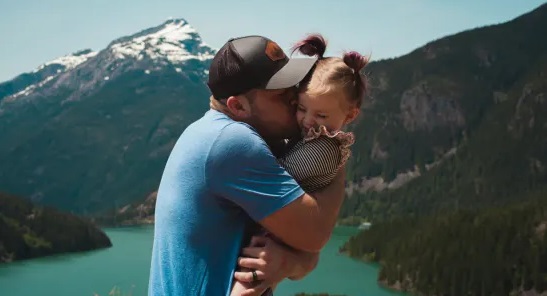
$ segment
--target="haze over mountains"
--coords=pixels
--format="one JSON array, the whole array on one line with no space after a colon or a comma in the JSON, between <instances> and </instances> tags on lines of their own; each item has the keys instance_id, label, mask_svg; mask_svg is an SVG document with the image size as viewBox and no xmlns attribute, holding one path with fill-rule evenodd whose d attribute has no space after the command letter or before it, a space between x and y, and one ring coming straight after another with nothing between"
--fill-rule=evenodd
<instances>
[{"instance_id":1,"label":"haze over mountains","mask_svg":"<svg viewBox=\"0 0 547 296\"><path fill-rule=\"evenodd\" d=\"M366 70L371 79L374 102L351 127L358 137L348 169L349 176L348 199L341 214L381 218L408 211L425 212L458 205L488 205L513 198L543 184L545 175L545 123L539 112L544 112L547 22L547 5L542 5L535 10L506 23L467 31L433 41L399 58L372 62ZM176 139L188 124L201 116L208 109L207 69L215 50L207 46L196 31L184 19L176 19L114 41L102 51L84 50L45 64L0 85L0 190L28 197L33 201L80 213L116 208L144 199L156 189L164 164ZM520 169L515 177L515 167Z\"/></svg>"}]
</instances>

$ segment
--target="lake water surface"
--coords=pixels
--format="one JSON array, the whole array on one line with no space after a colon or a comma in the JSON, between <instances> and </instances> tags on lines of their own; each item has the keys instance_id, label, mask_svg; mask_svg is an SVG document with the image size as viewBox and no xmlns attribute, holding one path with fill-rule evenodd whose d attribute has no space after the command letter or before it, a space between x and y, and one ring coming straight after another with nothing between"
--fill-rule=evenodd
<instances>
[{"instance_id":1,"label":"lake water surface","mask_svg":"<svg viewBox=\"0 0 547 296\"><path fill-rule=\"evenodd\" d=\"M113 248L83 253L55 256L0 265L0 296L32 296L36 295L79 296L108 295L113 287L118 287L127 295L130 291L132 296L146 296L153 234L153 226L131 228L107 229L106 233L112 239ZM352 235L356 233L358 229L338 226L329 242L322 251L319 266L304 279L299 281L285 281L278 286L275 296L290 296L300 292L318 293L323 292L342 294L349 296L372 296L405 295L381 288L376 282L378 270L376 266L360 262L338 254L338 247Z\"/></svg>"}]
</instances>

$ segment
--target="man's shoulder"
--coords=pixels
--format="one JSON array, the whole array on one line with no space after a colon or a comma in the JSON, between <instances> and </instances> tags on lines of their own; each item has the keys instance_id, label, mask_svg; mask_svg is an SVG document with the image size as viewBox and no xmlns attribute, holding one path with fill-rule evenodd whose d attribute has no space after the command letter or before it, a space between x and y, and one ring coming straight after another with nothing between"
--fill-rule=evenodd
<instances>
[{"instance_id":1,"label":"man's shoulder","mask_svg":"<svg viewBox=\"0 0 547 296\"><path fill-rule=\"evenodd\" d=\"M256 130L251 126L245 123L236 121L222 113L214 110L208 110L201 118L189 125L185 132L186 136L198 137L207 141L212 140L207 138L219 138L216 142L229 140L236 140L236 142L241 139L257 137Z\"/></svg>"},{"instance_id":2,"label":"man's shoulder","mask_svg":"<svg viewBox=\"0 0 547 296\"><path fill-rule=\"evenodd\" d=\"M231 119L222 122L222 123L218 128L218 132L213 146L228 146L225 148L234 149L240 149L247 150L259 148L261 149L265 147L266 143L263 139L253 127L243 122L235 121ZM233 151L236 152L243 152L241 151Z\"/></svg>"},{"instance_id":3,"label":"man's shoulder","mask_svg":"<svg viewBox=\"0 0 547 296\"><path fill-rule=\"evenodd\" d=\"M211 109L206 112L202 117L202 118L195 122L194 124L202 126L204 125L210 128L211 127L216 126L220 130L234 131L245 132L255 132L255 129L253 127L246 123L234 120L228 116L218 111Z\"/></svg>"}]
</instances>

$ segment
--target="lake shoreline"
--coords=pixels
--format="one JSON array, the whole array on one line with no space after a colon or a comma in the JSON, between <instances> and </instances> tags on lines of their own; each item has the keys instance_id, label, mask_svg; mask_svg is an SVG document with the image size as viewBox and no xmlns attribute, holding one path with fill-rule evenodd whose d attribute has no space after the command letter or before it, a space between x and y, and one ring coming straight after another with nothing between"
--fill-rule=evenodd
<instances>
[{"instance_id":1,"label":"lake shoreline","mask_svg":"<svg viewBox=\"0 0 547 296\"><path fill-rule=\"evenodd\" d=\"M381 280L377 276L377 281L378 285L387 290L403 293L406 295L411 296L420 296L415 292L417 291L412 291L403 289L398 282L392 285L389 284L385 281ZM361 258L349 255L350 254L346 251L339 250L339 254L368 265L374 266L378 268L378 275L379 273L383 267L380 263L373 260L367 259L365 257Z\"/></svg>"},{"instance_id":2,"label":"lake shoreline","mask_svg":"<svg viewBox=\"0 0 547 296\"><path fill-rule=\"evenodd\" d=\"M0 232L2 236L0 240L0 265L60 254L77 253L112 247L111 239L94 223L83 217L48 206L39 205L23 197L0 192Z\"/></svg>"},{"instance_id":3,"label":"lake shoreline","mask_svg":"<svg viewBox=\"0 0 547 296\"><path fill-rule=\"evenodd\" d=\"M152 222L149 222L151 218L147 217L146 219L138 220L139 222L132 224L126 223L122 223L115 226L101 227L101 229L105 230L131 229L129 228L142 228L153 227L154 223L152 218ZM337 252L337 253L353 260L359 261L362 264L364 264L378 268L378 274L382 267L381 264L372 260L368 260L364 258L359 258L351 256L345 251L341 251L342 244ZM395 292L403 293L406 295L413 296L412 291L408 291L403 289L396 283L394 285L390 285L383 281L379 280L377 275L376 280L377 284L384 289ZM342 228L351 229L355 230L355 234L351 235L348 240L354 235L358 233L364 229L358 228L362 223L356 224L343 224L341 223L336 225L336 228Z\"/></svg>"},{"instance_id":4,"label":"lake shoreline","mask_svg":"<svg viewBox=\"0 0 547 296\"><path fill-rule=\"evenodd\" d=\"M123 291L133 290L133 296L146 296L150 265L150 259L153 240L153 225L148 224L131 227L125 226L102 228L112 240L113 247L79 254L67 254L19 262L0 267L0 285L4 296L13 296L41 294L63 296L84 295L82 296L107 295L114 287L118 287ZM338 247L358 231L354 228L337 227L322 253L320 262L316 269L305 278L298 281L283 281L276 292L276 296L293 296L299 293L318 294L325 293L333 295L362 296L360 295L388 296L403 295L385 289L377 284L378 269L374 265L364 264L338 253ZM53 284L60 279L67 283L61 287ZM24 284L31 281L32 285Z\"/></svg>"}]
</instances>

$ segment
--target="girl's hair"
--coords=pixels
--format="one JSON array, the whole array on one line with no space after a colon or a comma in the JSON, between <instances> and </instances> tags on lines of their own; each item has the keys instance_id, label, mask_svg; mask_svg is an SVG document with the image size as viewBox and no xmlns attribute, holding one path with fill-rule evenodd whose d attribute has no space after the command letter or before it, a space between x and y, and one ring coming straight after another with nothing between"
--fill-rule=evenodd
<instances>
[{"instance_id":1,"label":"girl's hair","mask_svg":"<svg viewBox=\"0 0 547 296\"><path fill-rule=\"evenodd\" d=\"M300 90L312 95L322 95L335 92L342 92L350 102L355 104L359 108L368 90L367 78L360 72L368 63L369 59L354 51L345 53L342 58L334 57L323 57L326 50L327 43L321 34L312 34L294 45L292 48L292 54L296 51L309 56L317 56L319 59L311 73L300 85Z\"/></svg>"}]
</instances>

